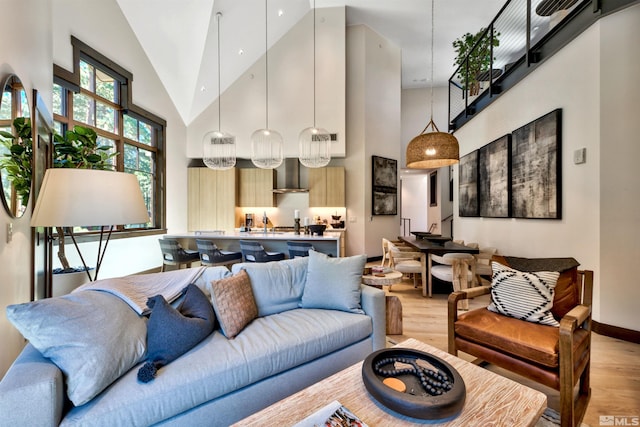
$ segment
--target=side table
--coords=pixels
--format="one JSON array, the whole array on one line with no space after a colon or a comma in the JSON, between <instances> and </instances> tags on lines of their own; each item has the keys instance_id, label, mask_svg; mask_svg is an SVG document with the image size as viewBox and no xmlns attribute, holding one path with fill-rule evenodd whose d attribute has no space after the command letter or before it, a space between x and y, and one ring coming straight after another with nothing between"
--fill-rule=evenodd
<instances>
[{"instance_id":1,"label":"side table","mask_svg":"<svg viewBox=\"0 0 640 427\"><path fill-rule=\"evenodd\" d=\"M403 331L402 308L401 302L397 296L386 296L386 333L390 335L402 335ZM391 288L392 285L398 283L402 278L402 273L396 271L392 271L381 276L377 276L373 274L363 275L362 278L362 282L367 285L382 289L383 286L388 286Z\"/></svg>"}]
</instances>

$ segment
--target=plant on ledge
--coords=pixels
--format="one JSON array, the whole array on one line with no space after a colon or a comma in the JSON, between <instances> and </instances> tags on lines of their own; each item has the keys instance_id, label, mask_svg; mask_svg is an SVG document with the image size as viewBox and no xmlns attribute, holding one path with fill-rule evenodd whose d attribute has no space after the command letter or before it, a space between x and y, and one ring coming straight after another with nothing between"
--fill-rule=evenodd
<instances>
[{"instance_id":1,"label":"plant on ledge","mask_svg":"<svg viewBox=\"0 0 640 427\"><path fill-rule=\"evenodd\" d=\"M498 38L501 34L493 29L493 36L492 38L485 28L481 28L475 35L468 33L457 39L452 44L455 50L456 56L454 65L459 66L457 77L462 83L462 90L468 90L470 96L478 95L480 90L480 80L487 80L481 76L488 73L492 62L490 46L497 47L500 43Z\"/></svg>"},{"instance_id":2,"label":"plant on ledge","mask_svg":"<svg viewBox=\"0 0 640 427\"><path fill-rule=\"evenodd\" d=\"M54 134L54 155L53 166L57 168L68 168L91 169L107 170L114 169L114 164L110 160L119 153L111 152L113 148L108 145L99 145L97 139L97 134L93 129L81 126L75 126L73 130L67 130L64 135ZM58 238L58 257L62 265L62 269L55 272L60 273L80 271L84 271L84 268L77 269L70 266L65 253L65 232L64 227L56 227Z\"/></svg>"},{"instance_id":3,"label":"plant on ledge","mask_svg":"<svg viewBox=\"0 0 640 427\"><path fill-rule=\"evenodd\" d=\"M31 122L29 118L21 117L13 119L13 125L16 134L4 131L0 131L0 135L4 139L0 139L0 143L8 150L0 160L0 169L5 169L9 180L12 185L16 195L20 198L20 202L24 208L28 204L31 186L33 149L32 144L32 139Z\"/></svg>"}]
</instances>

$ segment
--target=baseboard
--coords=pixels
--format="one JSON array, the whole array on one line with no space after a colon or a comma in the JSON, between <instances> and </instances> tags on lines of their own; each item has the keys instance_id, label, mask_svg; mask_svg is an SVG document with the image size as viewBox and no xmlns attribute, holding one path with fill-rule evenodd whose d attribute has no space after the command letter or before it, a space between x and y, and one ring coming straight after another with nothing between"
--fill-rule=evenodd
<instances>
[{"instance_id":1,"label":"baseboard","mask_svg":"<svg viewBox=\"0 0 640 427\"><path fill-rule=\"evenodd\" d=\"M605 324L592 320L592 331L601 335L619 339L633 343L640 344L640 331L637 331L620 327Z\"/></svg>"}]
</instances>

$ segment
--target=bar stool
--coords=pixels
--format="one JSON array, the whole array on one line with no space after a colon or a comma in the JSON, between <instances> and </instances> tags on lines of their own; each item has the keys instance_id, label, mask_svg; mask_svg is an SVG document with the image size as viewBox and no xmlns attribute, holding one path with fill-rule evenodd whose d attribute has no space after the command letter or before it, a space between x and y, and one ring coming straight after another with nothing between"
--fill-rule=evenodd
<instances>
[{"instance_id":1,"label":"bar stool","mask_svg":"<svg viewBox=\"0 0 640 427\"><path fill-rule=\"evenodd\" d=\"M164 238L159 240L158 238L163 258L163 264L160 271L165 272L165 265L177 265L179 270L184 263L189 269L193 262L199 261L199 251L187 250L183 249L177 240Z\"/></svg>"},{"instance_id":2,"label":"bar stool","mask_svg":"<svg viewBox=\"0 0 640 427\"><path fill-rule=\"evenodd\" d=\"M196 243L198 248L201 264L207 266L227 266L237 263L242 262L242 252L236 252L220 250L215 243L210 240L196 239Z\"/></svg>"},{"instance_id":3,"label":"bar stool","mask_svg":"<svg viewBox=\"0 0 640 427\"><path fill-rule=\"evenodd\" d=\"M284 260L286 254L278 252L266 252L263 246L259 242L253 241L241 240L239 241L242 254L245 262L258 262L258 263Z\"/></svg>"},{"instance_id":4,"label":"bar stool","mask_svg":"<svg viewBox=\"0 0 640 427\"><path fill-rule=\"evenodd\" d=\"M307 242L287 241L289 256L292 259L296 257L309 257L309 250L315 250L312 244Z\"/></svg>"}]
</instances>

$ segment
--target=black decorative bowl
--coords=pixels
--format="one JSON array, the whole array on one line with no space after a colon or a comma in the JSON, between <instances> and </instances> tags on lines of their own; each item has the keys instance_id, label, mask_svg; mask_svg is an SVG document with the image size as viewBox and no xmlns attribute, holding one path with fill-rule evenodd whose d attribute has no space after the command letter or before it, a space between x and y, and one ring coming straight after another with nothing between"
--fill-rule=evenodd
<instances>
[{"instance_id":1,"label":"black decorative bowl","mask_svg":"<svg viewBox=\"0 0 640 427\"><path fill-rule=\"evenodd\" d=\"M323 234L326 228L326 224L312 224L314 225L309 225L309 230L312 235L314 234L318 236L323 236Z\"/></svg>"},{"instance_id":2,"label":"black decorative bowl","mask_svg":"<svg viewBox=\"0 0 640 427\"><path fill-rule=\"evenodd\" d=\"M435 420L455 417L461 412L465 402L466 394L466 388L463 380L459 373L449 364L443 360L430 354L416 350L405 348L392 348L379 350L370 354L363 362L362 373L364 385L373 398L386 407L403 415L419 419ZM398 391L382 382L390 376L399 380L407 387L405 392ZM419 377L422 370L422 379Z\"/></svg>"}]
</instances>

